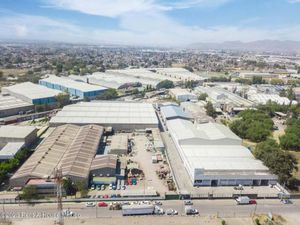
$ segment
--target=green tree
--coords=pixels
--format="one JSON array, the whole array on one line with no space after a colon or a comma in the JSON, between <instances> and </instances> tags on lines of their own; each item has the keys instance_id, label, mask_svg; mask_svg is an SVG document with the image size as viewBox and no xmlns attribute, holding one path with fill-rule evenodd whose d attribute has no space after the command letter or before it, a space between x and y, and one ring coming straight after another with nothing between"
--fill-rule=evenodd
<instances>
[{"instance_id":1,"label":"green tree","mask_svg":"<svg viewBox=\"0 0 300 225\"><path fill-rule=\"evenodd\" d=\"M79 193L80 191L81 197L86 197L88 193L88 189L85 183L81 181L79 181L75 183L75 184L76 189Z\"/></svg>"},{"instance_id":2,"label":"green tree","mask_svg":"<svg viewBox=\"0 0 300 225\"><path fill-rule=\"evenodd\" d=\"M168 80L164 80L160 82L159 82L156 87L158 89L169 89L174 87L174 83L172 81Z\"/></svg>"},{"instance_id":3,"label":"green tree","mask_svg":"<svg viewBox=\"0 0 300 225\"><path fill-rule=\"evenodd\" d=\"M262 160L264 164L268 167L269 167L270 171L275 174L278 175L279 182L287 184L287 182L291 179L293 172L297 170L297 161L295 157L289 153L282 150L275 140L271 139L267 139L267 140L258 144L257 145L254 151L254 154L256 158Z\"/></svg>"},{"instance_id":4,"label":"green tree","mask_svg":"<svg viewBox=\"0 0 300 225\"><path fill-rule=\"evenodd\" d=\"M258 110L246 110L238 114L238 118L231 123L230 126L231 130L235 133L242 138L252 140L250 141L259 142L264 141L270 135L272 130L273 130L273 122L270 117L270 116L263 112Z\"/></svg>"},{"instance_id":5,"label":"green tree","mask_svg":"<svg viewBox=\"0 0 300 225\"><path fill-rule=\"evenodd\" d=\"M198 100L200 100L205 101L208 96L207 93L201 93L198 98Z\"/></svg>"},{"instance_id":6,"label":"green tree","mask_svg":"<svg viewBox=\"0 0 300 225\"><path fill-rule=\"evenodd\" d=\"M213 118L216 118L217 116L217 114L214 108L212 103L211 102L207 102L206 106L205 107L207 115Z\"/></svg>"},{"instance_id":7,"label":"green tree","mask_svg":"<svg viewBox=\"0 0 300 225\"><path fill-rule=\"evenodd\" d=\"M66 178L68 179L64 179L63 182L63 187L67 195L72 195L76 194L76 188L77 188L76 186L70 178Z\"/></svg>"},{"instance_id":8,"label":"green tree","mask_svg":"<svg viewBox=\"0 0 300 225\"><path fill-rule=\"evenodd\" d=\"M280 140L280 144L283 149L289 150L293 150L300 151L300 119L290 119L287 121L287 125L288 125L285 131L285 134L279 138Z\"/></svg>"},{"instance_id":9,"label":"green tree","mask_svg":"<svg viewBox=\"0 0 300 225\"><path fill-rule=\"evenodd\" d=\"M61 93L59 94L55 97L55 98L57 102L59 108L61 108L70 103L70 95L67 93Z\"/></svg>"},{"instance_id":10,"label":"green tree","mask_svg":"<svg viewBox=\"0 0 300 225\"><path fill-rule=\"evenodd\" d=\"M97 96L97 99L100 100L109 100L114 99L118 97L118 93L116 89L108 88L110 89L108 89L104 92Z\"/></svg>"},{"instance_id":11,"label":"green tree","mask_svg":"<svg viewBox=\"0 0 300 225\"><path fill-rule=\"evenodd\" d=\"M262 77L263 76L254 76L252 79L252 83L255 84L264 84L265 82Z\"/></svg>"},{"instance_id":12,"label":"green tree","mask_svg":"<svg viewBox=\"0 0 300 225\"><path fill-rule=\"evenodd\" d=\"M26 186L25 186L22 191L22 194L19 196L23 199L27 201L29 201L33 199L37 199L38 197L37 189L36 186L30 185Z\"/></svg>"}]
</instances>

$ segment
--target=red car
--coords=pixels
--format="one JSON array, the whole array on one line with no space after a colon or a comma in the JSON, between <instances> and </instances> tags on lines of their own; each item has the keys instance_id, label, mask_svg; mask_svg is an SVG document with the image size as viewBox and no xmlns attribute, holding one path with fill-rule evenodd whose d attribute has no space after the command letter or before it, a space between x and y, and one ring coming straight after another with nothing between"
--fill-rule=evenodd
<instances>
[{"instance_id":1,"label":"red car","mask_svg":"<svg viewBox=\"0 0 300 225\"><path fill-rule=\"evenodd\" d=\"M107 207L109 205L107 203L103 202L98 202L98 207Z\"/></svg>"},{"instance_id":2,"label":"red car","mask_svg":"<svg viewBox=\"0 0 300 225\"><path fill-rule=\"evenodd\" d=\"M249 202L249 204L257 204L256 200L255 199L251 199Z\"/></svg>"},{"instance_id":3,"label":"red car","mask_svg":"<svg viewBox=\"0 0 300 225\"><path fill-rule=\"evenodd\" d=\"M109 198L109 196L107 194L102 197L104 198Z\"/></svg>"}]
</instances>

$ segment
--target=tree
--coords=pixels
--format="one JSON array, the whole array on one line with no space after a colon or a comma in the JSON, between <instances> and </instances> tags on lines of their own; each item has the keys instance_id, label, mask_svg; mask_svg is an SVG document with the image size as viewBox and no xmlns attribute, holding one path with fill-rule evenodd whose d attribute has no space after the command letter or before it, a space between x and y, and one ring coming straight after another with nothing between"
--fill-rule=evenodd
<instances>
[{"instance_id":1,"label":"tree","mask_svg":"<svg viewBox=\"0 0 300 225\"><path fill-rule=\"evenodd\" d=\"M235 133L242 138L252 140L250 141L259 142L264 141L270 135L272 130L273 130L273 122L270 117L270 116L263 112L258 110L246 110L238 114L238 119L234 120L230 125L231 130Z\"/></svg>"},{"instance_id":2,"label":"tree","mask_svg":"<svg viewBox=\"0 0 300 225\"><path fill-rule=\"evenodd\" d=\"M118 93L116 89L110 88L108 89L104 92L97 96L97 99L100 100L109 100L114 99L118 97Z\"/></svg>"},{"instance_id":3,"label":"tree","mask_svg":"<svg viewBox=\"0 0 300 225\"><path fill-rule=\"evenodd\" d=\"M156 85L157 90L158 89L169 89L174 87L174 83L172 81L168 80L164 80L160 82Z\"/></svg>"},{"instance_id":4,"label":"tree","mask_svg":"<svg viewBox=\"0 0 300 225\"><path fill-rule=\"evenodd\" d=\"M76 189L79 193L80 191L81 197L83 197L87 196L88 192L88 189L83 181L79 181L75 183L75 184Z\"/></svg>"},{"instance_id":5,"label":"tree","mask_svg":"<svg viewBox=\"0 0 300 225\"><path fill-rule=\"evenodd\" d=\"M290 119L287 121L287 125L288 125L285 131L285 134L279 138L280 140L280 144L283 149L289 150L293 150L300 151L300 119Z\"/></svg>"},{"instance_id":6,"label":"tree","mask_svg":"<svg viewBox=\"0 0 300 225\"><path fill-rule=\"evenodd\" d=\"M208 96L207 93L201 93L198 98L198 100L200 100L205 101Z\"/></svg>"},{"instance_id":7,"label":"tree","mask_svg":"<svg viewBox=\"0 0 300 225\"><path fill-rule=\"evenodd\" d=\"M36 186L30 185L26 186L25 186L22 191L22 194L19 196L23 199L27 201L29 201L33 199L37 199L38 197L37 189Z\"/></svg>"},{"instance_id":8,"label":"tree","mask_svg":"<svg viewBox=\"0 0 300 225\"><path fill-rule=\"evenodd\" d=\"M214 108L212 103L210 102L208 102L205 107L207 115L213 117L211 118L216 118L217 116L217 114Z\"/></svg>"},{"instance_id":9,"label":"tree","mask_svg":"<svg viewBox=\"0 0 300 225\"><path fill-rule=\"evenodd\" d=\"M252 83L255 84L264 84L265 82L262 77L263 76L254 76L252 79Z\"/></svg>"},{"instance_id":10,"label":"tree","mask_svg":"<svg viewBox=\"0 0 300 225\"><path fill-rule=\"evenodd\" d=\"M70 103L70 95L67 93L61 93L59 94L58 94L55 98L58 104L58 107L61 108Z\"/></svg>"},{"instance_id":11,"label":"tree","mask_svg":"<svg viewBox=\"0 0 300 225\"><path fill-rule=\"evenodd\" d=\"M266 140L266 141L259 143L256 147L254 151L254 154L256 158L262 160L265 165L269 168L271 172L277 175L280 183L286 183L291 179L293 172L297 170L297 161L295 157L289 153L282 150L275 140L271 139Z\"/></svg>"},{"instance_id":12,"label":"tree","mask_svg":"<svg viewBox=\"0 0 300 225\"><path fill-rule=\"evenodd\" d=\"M64 179L63 182L63 187L67 195L72 195L76 194L76 187L75 185L70 178L66 178L68 179Z\"/></svg>"}]
</instances>

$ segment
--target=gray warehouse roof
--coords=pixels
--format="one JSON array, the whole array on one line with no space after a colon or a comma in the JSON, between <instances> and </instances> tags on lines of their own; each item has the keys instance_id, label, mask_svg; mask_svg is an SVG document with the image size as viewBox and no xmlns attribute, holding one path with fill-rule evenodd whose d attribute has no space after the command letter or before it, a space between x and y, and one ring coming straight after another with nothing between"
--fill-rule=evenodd
<instances>
[{"instance_id":1,"label":"gray warehouse roof","mask_svg":"<svg viewBox=\"0 0 300 225\"><path fill-rule=\"evenodd\" d=\"M168 120L169 119L171 119L180 118L189 120L193 118L192 117L189 113L183 111L183 109L178 106L168 105L170 106L162 106L160 109L163 117Z\"/></svg>"},{"instance_id":2,"label":"gray warehouse roof","mask_svg":"<svg viewBox=\"0 0 300 225\"><path fill-rule=\"evenodd\" d=\"M30 100L34 99L38 99L45 98L54 97L58 95L61 91L50 89L40 85L29 82L26 82L22 83L6 87L3 87L2 90L3 93L7 93L16 97L21 96L23 96Z\"/></svg>"},{"instance_id":3,"label":"gray warehouse roof","mask_svg":"<svg viewBox=\"0 0 300 225\"><path fill-rule=\"evenodd\" d=\"M107 155L98 155L93 159L92 164L90 170L95 170L105 168L116 168L117 164L117 156L113 154L109 154Z\"/></svg>"},{"instance_id":4,"label":"gray warehouse roof","mask_svg":"<svg viewBox=\"0 0 300 225\"><path fill-rule=\"evenodd\" d=\"M4 126L0 126L0 139L3 138L21 138L19 139L25 138L34 131L36 130L36 128L32 126L20 126L10 125L6 125Z\"/></svg>"},{"instance_id":5,"label":"gray warehouse roof","mask_svg":"<svg viewBox=\"0 0 300 225\"><path fill-rule=\"evenodd\" d=\"M21 167L13 176L10 181L13 186L15 185L22 186L31 178L40 178L44 179L48 177L52 177L55 169L62 168L63 176L72 176L80 178L87 179L89 175L89 170L93 159L97 151L99 142L103 132L103 127L92 125L84 126L65 125L55 128L50 135L38 146L33 154Z\"/></svg>"},{"instance_id":6,"label":"gray warehouse roof","mask_svg":"<svg viewBox=\"0 0 300 225\"><path fill-rule=\"evenodd\" d=\"M79 82L74 80L62 77L60 77L53 75L48 76L50 77L41 80L41 81L45 81L50 83L60 85L66 88L74 89L79 90L83 92L89 92L102 90L106 90L107 88L99 86L88 84L83 82Z\"/></svg>"},{"instance_id":7,"label":"gray warehouse roof","mask_svg":"<svg viewBox=\"0 0 300 225\"><path fill-rule=\"evenodd\" d=\"M33 104L26 102L13 96L0 96L0 111L2 110L6 110L14 108L28 107L33 106Z\"/></svg>"},{"instance_id":8,"label":"gray warehouse roof","mask_svg":"<svg viewBox=\"0 0 300 225\"><path fill-rule=\"evenodd\" d=\"M152 124L157 125L158 121L152 104L131 102L105 101L95 101L93 102L81 102L77 104L66 106L54 117L50 121L51 124L63 124L67 123L80 124L91 124L91 123L104 125L109 124Z\"/></svg>"}]
</instances>

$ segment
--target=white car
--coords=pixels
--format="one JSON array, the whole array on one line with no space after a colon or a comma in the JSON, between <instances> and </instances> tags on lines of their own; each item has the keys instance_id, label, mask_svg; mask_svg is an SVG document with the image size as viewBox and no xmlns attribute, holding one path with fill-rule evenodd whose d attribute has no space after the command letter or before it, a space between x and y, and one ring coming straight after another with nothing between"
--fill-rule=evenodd
<instances>
[{"instance_id":1,"label":"white car","mask_svg":"<svg viewBox=\"0 0 300 225\"><path fill-rule=\"evenodd\" d=\"M95 207L96 205L96 203L92 202L87 202L86 205L86 207Z\"/></svg>"},{"instance_id":2,"label":"white car","mask_svg":"<svg viewBox=\"0 0 300 225\"><path fill-rule=\"evenodd\" d=\"M166 215L178 215L178 211L173 209L167 209L166 211Z\"/></svg>"}]
</instances>

